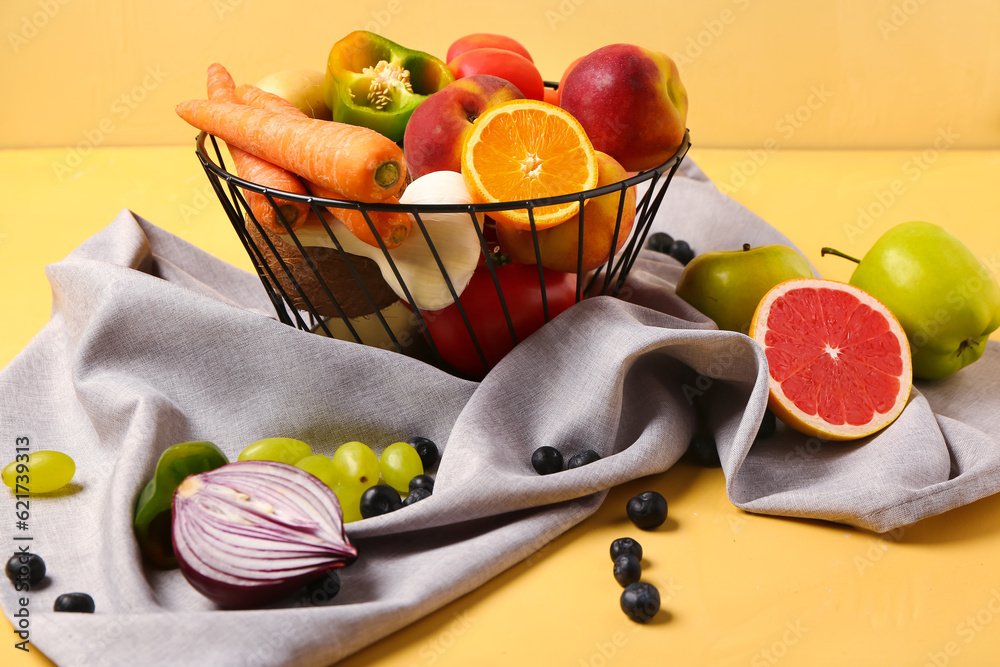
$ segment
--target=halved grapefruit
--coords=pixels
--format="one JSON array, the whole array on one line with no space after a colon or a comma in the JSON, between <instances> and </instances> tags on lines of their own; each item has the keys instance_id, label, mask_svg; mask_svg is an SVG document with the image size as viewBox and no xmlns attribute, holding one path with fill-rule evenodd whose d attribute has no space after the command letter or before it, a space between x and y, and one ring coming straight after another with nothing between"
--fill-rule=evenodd
<instances>
[{"instance_id":1,"label":"halved grapefruit","mask_svg":"<svg viewBox=\"0 0 1000 667\"><path fill-rule=\"evenodd\" d=\"M806 278L784 281L767 292L758 305L748 334L764 348L769 368L769 407L777 417L793 428L809 435L831 440L856 439L875 433L896 419L906 405L912 382L911 356L906 336L896 317L881 303L867 292L848 284L823 279Z\"/></svg>"}]
</instances>

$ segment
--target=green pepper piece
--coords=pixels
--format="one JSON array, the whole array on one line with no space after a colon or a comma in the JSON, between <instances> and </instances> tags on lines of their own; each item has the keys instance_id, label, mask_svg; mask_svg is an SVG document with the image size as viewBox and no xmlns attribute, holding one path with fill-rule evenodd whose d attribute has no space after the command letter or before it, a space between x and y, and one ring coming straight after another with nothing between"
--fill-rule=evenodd
<instances>
[{"instance_id":1,"label":"green pepper piece","mask_svg":"<svg viewBox=\"0 0 1000 667\"><path fill-rule=\"evenodd\" d=\"M454 76L445 62L427 53L405 48L375 33L359 30L351 33L336 43L331 49L324 81L324 95L334 121L367 127L379 132L397 143L402 141L406 125L413 111L428 97L454 81Z\"/></svg>"},{"instance_id":2,"label":"green pepper piece","mask_svg":"<svg viewBox=\"0 0 1000 667\"><path fill-rule=\"evenodd\" d=\"M221 467L229 462L225 454L213 443L206 441L194 441L175 444L163 452L157 464L153 477L142 491L136 504L134 518L134 531L143 555L160 568L177 567L173 550L171 534L171 512L173 495L178 485L188 476Z\"/></svg>"}]
</instances>

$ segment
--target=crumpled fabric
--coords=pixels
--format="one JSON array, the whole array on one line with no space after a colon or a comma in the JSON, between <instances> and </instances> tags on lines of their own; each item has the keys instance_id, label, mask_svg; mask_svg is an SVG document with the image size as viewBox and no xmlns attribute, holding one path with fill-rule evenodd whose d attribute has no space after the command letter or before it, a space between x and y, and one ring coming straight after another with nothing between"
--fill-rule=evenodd
<instances>
[{"instance_id":1,"label":"crumpled fabric","mask_svg":"<svg viewBox=\"0 0 1000 667\"><path fill-rule=\"evenodd\" d=\"M885 532L1000 491L1000 351L992 341L981 360L943 382L918 382L900 419L875 436L849 443L823 442L781 426L770 438L754 442L767 402L767 366L760 346L741 334L720 330L672 292L682 266L666 256L644 250L630 273L623 298L593 297L569 309L522 343L480 382L465 381L398 353L313 335L279 323L257 277L226 264L125 210L107 227L47 270L53 293L52 319L0 374L0 439L29 438L31 450L56 449L70 454L78 464L73 484L58 493L32 498L31 545L48 562L50 585L30 592L32 642L59 665L330 665L478 587L593 513L613 485L667 470L683 455L696 428L693 401L702 401L718 447L730 501L749 512L827 520ZM163 450L179 441L215 441L232 460L251 441L278 435L300 438L327 455L348 440L362 440L377 449L417 434L432 438L443 451L432 497L396 512L347 525L348 535L361 557L341 572L342 592L324 605L287 601L262 610L221 610L186 583L179 571L159 571L144 565L131 531L133 505ZM789 240L720 191L689 160L675 176L651 231L666 231L703 251L741 247ZM536 475L529 462L532 451L543 443L571 451L582 443L599 451L600 461L547 477ZM96 614L52 613L54 597L68 590L87 591L96 601ZM0 603L11 621L20 593L0 586Z\"/></svg>"}]
</instances>

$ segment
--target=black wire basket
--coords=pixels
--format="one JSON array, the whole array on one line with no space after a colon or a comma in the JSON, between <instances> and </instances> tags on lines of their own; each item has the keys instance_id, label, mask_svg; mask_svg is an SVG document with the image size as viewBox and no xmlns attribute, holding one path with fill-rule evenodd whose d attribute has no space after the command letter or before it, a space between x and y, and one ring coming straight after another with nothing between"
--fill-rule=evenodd
<instances>
[{"instance_id":1,"label":"black wire basket","mask_svg":"<svg viewBox=\"0 0 1000 667\"><path fill-rule=\"evenodd\" d=\"M314 333L386 348L422 359L456 375L476 379L483 377L496 362L475 331L463 302L427 232L425 218L439 214L466 214L476 233L482 253L481 259L495 287L512 349L518 340L511 308L516 306L504 297L497 271L500 262L496 242L490 233L490 213L507 210L527 210L537 269L542 321L548 322L552 316L533 211L539 207L570 202L579 202L575 302L599 294L617 296L642 247L671 180L691 145L688 132L674 155L656 167L638 173L622 181L578 193L540 199L489 204L411 204L367 203L302 195L271 189L243 179L228 171L218 139L203 132L196 138L196 153L222 205L253 264L281 322ZM472 368L450 365L426 320L428 313L419 309L390 252L376 231L371 215L378 211L404 212L412 217L411 233L423 236L459 316L466 329L479 363ZM598 269L583 270L584 206L589 199L619 191L617 217L610 248L619 248ZM385 263L349 253L330 228L332 210L360 211L378 244ZM304 244L286 223L276 200L307 204L320 221L330 240L321 247ZM249 206L243 190L263 195L288 233L280 235L265 230ZM627 188L649 183L636 202L636 214L624 241L619 239ZM397 290L387 290L382 276L387 270L393 274Z\"/></svg>"}]
</instances>

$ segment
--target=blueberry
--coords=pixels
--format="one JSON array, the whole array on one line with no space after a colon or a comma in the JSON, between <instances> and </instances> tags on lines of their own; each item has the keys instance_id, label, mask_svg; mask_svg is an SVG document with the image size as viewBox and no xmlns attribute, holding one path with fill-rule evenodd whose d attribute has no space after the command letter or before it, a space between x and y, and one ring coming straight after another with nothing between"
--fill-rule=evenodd
<instances>
[{"instance_id":1,"label":"blueberry","mask_svg":"<svg viewBox=\"0 0 1000 667\"><path fill-rule=\"evenodd\" d=\"M686 265L695 257L695 252L686 241L681 240L677 240L671 246L668 254L684 265Z\"/></svg>"},{"instance_id":2,"label":"blueberry","mask_svg":"<svg viewBox=\"0 0 1000 667\"><path fill-rule=\"evenodd\" d=\"M563 468L563 456L556 448L549 446L542 446L535 450L531 457L531 462L533 467L538 474L545 475L560 472Z\"/></svg>"},{"instance_id":3,"label":"blueberry","mask_svg":"<svg viewBox=\"0 0 1000 667\"><path fill-rule=\"evenodd\" d=\"M409 481L409 491L411 492L418 488L425 489L429 492L433 492L434 482L434 478L428 475L424 474L415 476Z\"/></svg>"},{"instance_id":4,"label":"blueberry","mask_svg":"<svg viewBox=\"0 0 1000 667\"><path fill-rule=\"evenodd\" d=\"M44 577L46 572L46 567L42 558L36 554L30 553L16 553L6 562L6 574L8 578L12 583L17 584L19 580L24 581L26 580L29 586L33 586L40 582Z\"/></svg>"},{"instance_id":5,"label":"blueberry","mask_svg":"<svg viewBox=\"0 0 1000 667\"><path fill-rule=\"evenodd\" d=\"M645 530L651 530L663 524L667 516L667 501L662 495L654 491L647 491L632 498L627 502L626 511L629 518L638 528Z\"/></svg>"},{"instance_id":6,"label":"blueberry","mask_svg":"<svg viewBox=\"0 0 1000 667\"><path fill-rule=\"evenodd\" d=\"M334 598L340 592L341 584L339 573L334 569L328 569L322 576L308 584L305 589L300 600L302 606L321 604Z\"/></svg>"},{"instance_id":7,"label":"blueberry","mask_svg":"<svg viewBox=\"0 0 1000 667\"><path fill-rule=\"evenodd\" d=\"M643 553L642 547L634 538L625 537L616 539L611 544L610 553L613 561L619 556L625 554L631 554L641 561Z\"/></svg>"},{"instance_id":8,"label":"blueberry","mask_svg":"<svg viewBox=\"0 0 1000 667\"><path fill-rule=\"evenodd\" d=\"M360 512L363 518L369 518L385 514L399 509L402 505L399 493L391 486L384 484L377 484L368 488L362 495L360 501Z\"/></svg>"},{"instance_id":9,"label":"blueberry","mask_svg":"<svg viewBox=\"0 0 1000 667\"><path fill-rule=\"evenodd\" d=\"M613 570L615 579L621 586L626 587L640 580L641 576L641 568L640 559L630 553L626 553L618 556L614 561Z\"/></svg>"},{"instance_id":10,"label":"blueberry","mask_svg":"<svg viewBox=\"0 0 1000 667\"><path fill-rule=\"evenodd\" d=\"M693 436L689 444L689 450L697 463L701 466L708 468L720 467L721 463L718 452L716 442L713 436L709 434L700 433Z\"/></svg>"},{"instance_id":11,"label":"blueberry","mask_svg":"<svg viewBox=\"0 0 1000 667\"><path fill-rule=\"evenodd\" d=\"M648 237L647 242L647 248L651 250L663 253L668 254L670 249L674 242L674 240L672 236L664 232L655 232Z\"/></svg>"},{"instance_id":12,"label":"blueberry","mask_svg":"<svg viewBox=\"0 0 1000 667\"><path fill-rule=\"evenodd\" d=\"M432 494L431 490L422 487L418 487L412 489L406 498L402 502L402 506L407 506L431 496Z\"/></svg>"},{"instance_id":13,"label":"blueberry","mask_svg":"<svg viewBox=\"0 0 1000 667\"><path fill-rule=\"evenodd\" d=\"M60 612L95 613L95 604L91 596L85 593L67 593L59 596L54 602L53 611Z\"/></svg>"},{"instance_id":14,"label":"blueberry","mask_svg":"<svg viewBox=\"0 0 1000 667\"><path fill-rule=\"evenodd\" d=\"M623 612L633 621L639 623L645 623L651 620L657 613L660 607L660 595L655 586L645 582L637 582L628 585L621 595L620 602Z\"/></svg>"},{"instance_id":15,"label":"blueberry","mask_svg":"<svg viewBox=\"0 0 1000 667\"><path fill-rule=\"evenodd\" d=\"M768 409L766 409L763 416L761 424L755 437L755 441L765 439L773 435L776 430L776 418L773 412Z\"/></svg>"},{"instance_id":16,"label":"blueberry","mask_svg":"<svg viewBox=\"0 0 1000 667\"><path fill-rule=\"evenodd\" d=\"M439 451L437 445L431 440L425 437L417 436L412 438L408 441L416 450L422 462L422 465L425 472L433 469L439 460Z\"/></svg>"},{"instance_id":17,"label":"blueberry","mask_svg":"<svg viewBox=\"0 0 1000 667\"><path fill-rule=\"evenodd\" d=\"M567 469L575 468L592 463L600 459L601 457L595 450L589 449L576 454L569 459L567 463Z\"/></svg>"}]
</instances>

